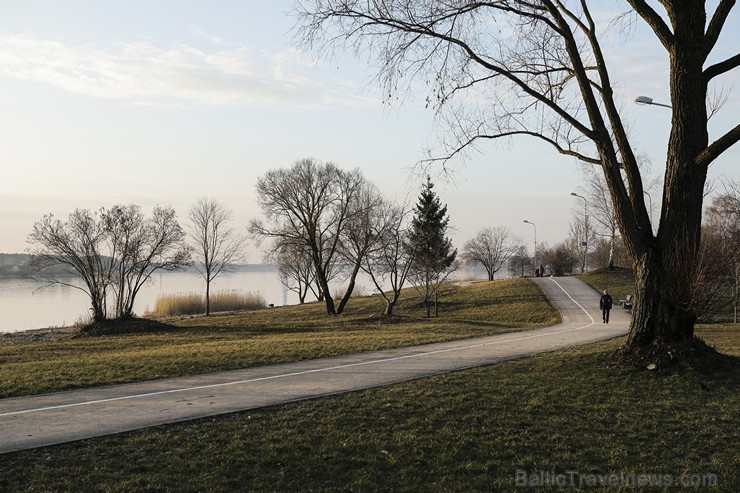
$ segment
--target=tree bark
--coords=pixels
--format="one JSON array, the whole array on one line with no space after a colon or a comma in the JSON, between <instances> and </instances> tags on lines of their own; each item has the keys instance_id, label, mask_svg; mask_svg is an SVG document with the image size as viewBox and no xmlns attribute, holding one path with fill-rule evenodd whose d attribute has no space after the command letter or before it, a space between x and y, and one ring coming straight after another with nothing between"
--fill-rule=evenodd
<instances>
[{"instance_id":1,"label":"tree bark","mask_svg":"<svg viewBox=\"0 0 740 493\"><path fill-rule=\"evenodd\" d=\"M637 290L627 345L627 350L644 355L658 354L663 358L670 357L670 345L693 340L696 319L694 283L698 266L703 197L708 168L697 163L697 158L708 144L706 98L707 86L702 73L704 8L676 8L674 14L675 35L684 42L674 44L670 54L671 69L672 127L668 150L660 228L656 237L652 235L627 234L626 239L632 243L631 251L635 265ZM641 241L636 238L650 238Z\"/></svg>"},{"instance_id":2,"label":"tree bark","mask_svg":"<svg viewBox=\"0 0 740 493\"><path fill-rule=\"evenodd\" d=\"M322 281L322 291L327 313L327 315L336 315L336 311L333 298L329 292L329 288L328 283Z\"/></svg>"},{"instance_id":3,"label":"tree bark","mask_svg":"<svg viewBox=\"0 0 740 493\"><path fill-rule=\"evenodd\" d=\"M658 236L635 261L636 286L637 290L627 346L633 350L642 349L653 351L659 346L692 338L694 333L694 324L697 318L693 310L695 303L694 283L699 262L700 226L704 183L706 179L706 169L684 167L684 172L696 175L691 179L675 180L667 190L664 208L666 212ZM679 207L685 213L679 214L668 212Z\"/></svg>"},{"instance_id":4,"label":"tree bark","mask_svg":"<svg viewBox=\"0 0 740 493\"><path fill-rule=\"evenodd\" d=\"M382 317L390 319L393 315L393 313L396 303L395 299L391 301L387 301L386 303L386 307L384 313Z\"/></svg>"},{"instance_id":5,"label":"tree bark","mask_svg":"<svg viewBox=\"0 0 740 493\"><path fill-rule=\"evenodd\" d=\"M691 290L681 286L686 280L684 273L677 271L673 266L682 261L668 254L662 255L657 249L647 254L635 268L637 292L634 297L633 316L627 343L627 347L634 352L642 353L647 351L652 353L672 344L691 339L694 334L694 324L697 318L690 310L691 302L684 296Z\"/></svg>"},{"instance_id":6,"label":"tree bark","mask_svg":"<svg viewBox=\"0 0 740 493\"><path fill-rule=\"evenodd\" d=\"M206 282L205 304L205 316L209 316L210 314L210 282L208 279Z\"/></svg>"},{"instance_id":7,"label":"tree bark","mask_svg":"<svg viewBox=\"0 0 740 493\"><path fill-rule=\"evenodd\" d=\"M356 277L359 271L362 261L361 257L360 260L356 263L350 276L348 285L347 289L342 298L337 309L337 314L342 314L346 305L350 298L354 289L356 281Z\"/></svg>"}]
</instances>

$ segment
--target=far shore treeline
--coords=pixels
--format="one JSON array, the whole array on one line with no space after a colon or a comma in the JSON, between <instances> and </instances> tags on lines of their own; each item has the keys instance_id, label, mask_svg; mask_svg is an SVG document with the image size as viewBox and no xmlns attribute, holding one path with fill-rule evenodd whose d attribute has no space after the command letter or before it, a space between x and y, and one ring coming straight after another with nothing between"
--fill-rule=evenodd
<instances>
[{"instance_id":1,"label":"far shore treeline","mask_svg":"<svg viewBox=\"0 0 740 493\"><path fill-rule=\"evenodd\" d=\"M31 265L32 255L27 253L0 253L0 278L33 277L38 274L38 270ZM233 270L244 271L271 271L277 269L273 264L240 264L235 266ZM62 274L66 270L61 266L52 266L45 268L44 272L49 274L57 272ZM180 270L186 272L197 272L193 267L186 267Z\"/></svg>"}]
</instances>

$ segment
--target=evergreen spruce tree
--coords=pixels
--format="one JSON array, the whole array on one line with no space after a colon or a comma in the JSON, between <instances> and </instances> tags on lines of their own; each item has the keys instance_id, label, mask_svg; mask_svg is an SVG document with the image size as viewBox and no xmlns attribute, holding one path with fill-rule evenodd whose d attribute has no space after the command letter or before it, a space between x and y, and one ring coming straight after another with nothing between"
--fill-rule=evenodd
<instances>
[{"instance_id":1,"label":"evergreen spruce tree","mask_svg":"<svg viewBox=\"0 0 740 493\"><path fill-rule=\"evenodd\" d=\"M441 204L439 198L433 190L434 185L428 176L415 207L406 250L413 260L410 275L410 279L422 296L427 316L431 316L431 307L432 301L436 306L439 285L449 271L456 258L457 250L452 248L452 242L446 235L449 219L446 206Z\"/></svg>"}]
</instances>

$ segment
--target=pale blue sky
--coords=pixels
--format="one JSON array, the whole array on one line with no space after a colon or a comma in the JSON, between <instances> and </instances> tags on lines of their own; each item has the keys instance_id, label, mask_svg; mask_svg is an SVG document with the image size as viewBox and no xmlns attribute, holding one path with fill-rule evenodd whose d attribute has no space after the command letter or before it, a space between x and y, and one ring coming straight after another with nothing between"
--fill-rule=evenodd
<instances>
[{"instance_id":1,"label":"pale blue sky","mask_svg":"<svg viewBox=\"0 0 740 493\"><path fill-rule=\"evenodd\" d=\"M95 209L119 203L137 203L149 211L154 204L173 205L184 222L189 206L200 196L215 197L233 209L242 224L259 215L254 194L256 179L268 170L289 165L306 156L334 162L347 169L358 167L390 197L416 199L419 182L408 173L436 137L431 113L423 108L425 93L390 108L383 105L371 84L373 74L365 61L345 57L317 64L292 46L290 1L76 0L6 0L0 4L0 252L23 252L32 224L47 212L63 218L76 207ZM516 140L510 146L486 145L459 170L454 183L440 184L436 190L448 205L456 247L486 226L506 226L531 244L533 230L523 219L537 223L538 242L557 243L566 237L571 215L582 203L568 195L580 185L576 162L532 141ZM661 175L671 111L631 104L637 95L647 94L659 101L668 101L665 55L653 40L637 30L626 45L609 45L613 79L638 146L653 160L653 174ZM713 128L726 129L737 122L740 106L737 89L713 124ZM719 45L724 54L736 53L740 45L738 15L734 14ZM712 176L738 176L738 148L734 148L712 167ZM259 253L251 252L249 262L260 262Z\"/></svg>"}]
</instances>

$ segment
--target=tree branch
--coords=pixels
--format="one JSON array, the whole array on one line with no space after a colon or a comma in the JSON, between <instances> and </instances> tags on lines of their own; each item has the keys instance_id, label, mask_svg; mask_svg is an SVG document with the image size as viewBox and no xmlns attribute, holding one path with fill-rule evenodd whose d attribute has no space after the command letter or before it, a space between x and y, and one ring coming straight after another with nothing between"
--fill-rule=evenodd
<instances>
[{"instance_id":1,"label":"tree branch","mask_svg":"<svg viewBox=\"0 0 740 493\"><path fill-rule=\"evenodd\" d=\"M468 147L472 146L476 141L481 139L490 140L521 135L525 135L537 138L546 142L554 147L558 153L574 157L583 162L596 165L601 165L601 160L587 156L571 149L564 148L555 140L536 132L521 130L511 131L493 135L476 135L470 138L465 142L460 144L455 150L446 156L442 157L426 159L425 162L441 162L445 163L451 160L452 158L461 153Z\"/></svg>"},{"instance_id":2,"label":"tree branch","mask_svg":"<svg viewBox=\"0 0 740 493\"><path fill-rule=\"evenodd\" d=\"M411 22L388 16L384 16L382 12L377 15L371 15L367 13L347 8L343 10L332 10L324 15L357 20L361 23L365 23L365 27L376 26L382 26L408 33L441 40L451 45L457 46L466 53L469 59L481 67L501 75L517 86L523 92L546 106L583 134L592 139L596 138L593 131L550 98L532 88L527 82L516 76L514 72L485 59L480 55L465 41L448 33L440 32L432 29L437 22L426 25L416 22ZM560 35L564 35L560 27L543 15L528 12L500 3L481 2L471 4L444 15L445 18L452 18L484 7L513 14L530 19L545 23L548 27ZM524 6L534 7L522 2Z\"/></svg>"},{"instance_id":3,"label":"tree branch","mask_svg":"<svg viewBox=\"0 0 740 493\"><path fill-rule=\"evenodd\" d=\"M740 124L739 124L710 145L696 157L695 162L696 165L705 167L710 165L716 158L740 140Z\"/></svg>"},{"instance_id":4,"label":"tree branch","mask_svg":"<svg viewBox=\"0 0 740 493\"><path fill-rule=\"evenodd\" d=\"M645 21L651 28L666 49L670 51L675 43L675 38L669 27L665 23L658 13L654 10L643 0L627 0L628 2L633 8Z\"/></svg>"},{"instance_id":5,"label":"tree branch","mask_svg":"<svg viewBox=\"0 0 740 493\"><path fill-rule=\"evenodd\" d=\"M588 22L587 36L595 59L602 87L601 97L613 136L616 147L610 142L606 152L613 153L615 158L617 150L621 158L620 168L624 170L629 184L629 191L625 186L622 176L618 169L612 169L608 165L605 171L605 176L614 194L621 198L615 203L623 208L625 216L634 217L641 229L650 229L650 218L644 203L643 188L640 170L619 112L614 102L612 86L607 68L607 64L596 33L596 24L592 17L585 0L581 0L582 8Z\"/></svg>"},{"instance_id":6,"label":"tree branch","mask_svg":"<svg viewBox=\"0 0 740 493\"><path fill-rule=\"evenodd\" d=\"M736 68L740 65L740 53L723 61L715 64L711 66L704 70L704 78L707 83L713 78L729 71Z\"/></svg>"},{"instance_id":7,"label":"tree branch","mask_svg":"<svg viewBox=\"0 0 740 493\"><path fill-rule=\"evenodd\" d=\"M708 56L715 45L721 33L727 18L735 4L735 0L721 0L711 19L705 35L705 56Z\"/></svg>"}]
</instances>

